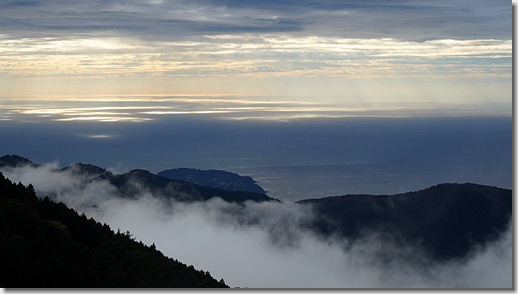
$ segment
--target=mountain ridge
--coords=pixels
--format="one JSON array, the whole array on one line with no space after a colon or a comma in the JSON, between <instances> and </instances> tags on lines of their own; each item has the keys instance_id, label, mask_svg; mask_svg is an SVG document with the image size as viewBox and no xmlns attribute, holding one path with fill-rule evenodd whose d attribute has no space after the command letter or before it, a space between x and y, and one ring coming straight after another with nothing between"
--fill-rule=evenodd
<instances>
[{"instance_id":1,"label":"mountain ridge","mask_svg":"<svg viewBox=\"0 0 518 294\"><path fill-rule=\"evenodd\" d=\"M463 259L476 248L495 240L507 229L512 217L512 190L471 183L442 183L417 191L387 195L354 194L301 200L294 203L301 205L309 205L315 216L309 223L303 224L306 228L325 238L336 236L346 239L353 243L359 241L373 231L402 243L417 244L425 249L433 260ZM80 163L59 170L63 172L71 172L89 176L90 180L103 179L108 181L117 188L118 197L133 199L141 194L143 187L155 197L187 202L205 201L218 196L227 202L243 204L249 199L255 202L270 201L280 201L259 193L232 191L201 186L188 182L169 179L155 175L146 170L136 169L121 175L116 175L100 167ZM1 157L0 167L10 164L17 167L20 163L35 166L30 160L19 157Z\"/></svg>"},{"instance_id":2,"label":"mountain ridge","mask_svg":"<svg viewBox=\"0 0 518 294\"><path fill-rule=\"evenodd\" d=\"M172 179L187 181L192 182L196 184L215 188L219 188L232 191L247 191L265 194L267 193L263 188L256 184L257 182L248 176L242 176L236 173L220 170L204 170L189 168L177 168L175 169L169 169L157 173L157 175Z\"/></svg>"},{"instance_id":3,"label":"mountain ridge","mask_svg":"<svg viewBox=\"0 0 518 294\"><path fill-rule=\"evenodd\" d=\"M5 155L1 157L0 158L0 167L6 167L4 166L11 167L16 167L28 165L32 167L36 167L39 166L39 165L26 158L16 155Z\"/></svg>"},{"instance_id":4,"label":"mountain ridge","mask_svg":"<svg viewBox=\"0 0 518 294\"><path fill-rule=\"evenodd\" d=\"M150 191L155 196L189 202L196 201L205 201L214 197L218 197L228 202L243 203L248 200L257 202L268 201L279 201L278 199L272 198L263 193L259 193L246 191L231 191L218 188L213 188L199 185L186 181L170 179L152 173L146 170L140 169L135 169L123 174L117 175L103 168L90 164L83 164L82 162L56 170L58 172L70 172L76 175L84 175L88 176L88 181L99 180L107 180L117 188L118 196L124 198L134 198L141 194L142 189ZM17 155L6 155L0 158L0 168L13 168L27 166L37 168L43 166Z\"/></svg>"},{"instance_id":5,"label":"mountain ridge","mask_svg":"<svg viewBox=\"0 0 518 294\"><path fill-rule=\"evenodd\" d=\"M330 235L335 232L344 237L356 239L361 238L365 232L374 231L390 231L392 235L397 235L406 242L420 244L426 248L434 258L440 259L463 258L473 249L475 244L484 244L497 239L502 232L506 230L512 215L512 190L470 183L442 183L422 190L391 195L361 195L363 194L335 196L297 201L300 204L312 204L319 216L310 226L317 231L324 235Z\"/></svg>"}]
</instances>

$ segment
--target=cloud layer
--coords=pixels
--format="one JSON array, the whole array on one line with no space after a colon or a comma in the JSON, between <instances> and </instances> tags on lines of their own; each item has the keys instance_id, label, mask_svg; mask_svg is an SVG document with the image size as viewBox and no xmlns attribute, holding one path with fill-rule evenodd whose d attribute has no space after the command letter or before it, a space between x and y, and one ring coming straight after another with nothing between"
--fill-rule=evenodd
<instances>
[{"instance_id":1,"label":"cloud layer","mask_svg":"<svg viewBox=\"0 0 518 294\"><path fill-rule=\"evenodd\" d=\"M247 203L243 206L227 203L218 199L190 204L170 202L156 199L146 191L142 191L142 197L136 201L124 200L113 197L113 188L105 182L90 181L86 178L70 173L56 173L52 164L37 168L22 168L3 170L4 174L15 182L33 183L39 196L46 194L102 222L106 222L114 229L129 230L137 239L149 244L153 243L165 254L200 269L207 270L218 279L223 278L231 286L263 288L351 288L406 287L461 288L512 287L512 235L510 230L498 241L486 247L480 248L467 260L442 263L431 262L417 247L396 245L374 233L362 241L347 247L347 240L335 239L322 239L304 229L304 223L312 219L311 211L294 204L272 203ZM380 259L380 256L390 256L390 259Z\"/></svg>"},{"instance_id":2,"label":"cloud layer","mask_svg":"<svg viewBox=\"0 0 518 294\"><path fill-rule=\"evenodd\" d=\"M5 33L20 37L56 37L86 35L97 33L103 33L108 35L125 34L153 40L168 40L195 36L252 33L294 33L300 36L314 35L350 38L393 38L409 40L452 39L511 39L511 4L507 1L478 2L468 1L360 1L355 0L341 1L233 1L224 0L168 1L163 0L147 1L42 1L38 0L32 1L13 0L1 5L0 20Z\"/></svg>"},{"instance_id":3,"label":"cloud layer","mask_svg":"<svg viewBox=\"0 0 518 294\"><path fill-rule=\"evenodd\" d=\"M511 7L508 2L422 1L206 1L14 1L0 5L0 25L3 29L0 35L0 77L100 79L98 78L130 78L217 77L279 78L284 77L331 77L344 79L429 77L436 78L511 78ZM124 81L127 88L136 82ZM224 85L225 92L229 93L230 85ZM145 87L145 83L138 81L139 87Z\"/></svg>"}]
</instances>

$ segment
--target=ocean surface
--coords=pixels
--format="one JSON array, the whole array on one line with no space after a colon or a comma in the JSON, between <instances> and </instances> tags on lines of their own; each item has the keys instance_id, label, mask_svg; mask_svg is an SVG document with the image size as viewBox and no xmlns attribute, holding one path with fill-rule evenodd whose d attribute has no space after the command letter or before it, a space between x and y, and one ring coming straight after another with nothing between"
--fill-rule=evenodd
<instances>
[{"instance_id":1,"label":"ocean surface","mask_svg":"<svg viewBox=\"0 0 518 294\"><path fill-rule=\"evenodd\" d=\"M348 194L362 194L389 195L424 189L440 183L464 183L468 182L512 189L511 168L507 167L497 167L489 164L485 165L478 163L462 166L420 166L398 165L390 166L370 164L358 165L293 166L275 167L244 168L236 171L252 176L267 192L269 196L280 199L285 202L289 202L312 198L319 198L331 196L338 196Z\"/></svg>"},{"instance_id":2,"label":"ocean surface","mask_svg":"<svg viewBox=\"0 0 518 294\"><path fill-rule=\"evenodd\" d=\"M512 189L512 117L507 115L465 115L435 115L426 109L421 113L407 109L398 111L367 110L360 113L321 107L265 102L238 102L208 98L195 103L175 100L154 102L144 101L94 101L44 102L33 100L11 100L0 105L0 155L17 154L38 163L57 163L62 167L80 162L94 164L117 173L122 173L139 168L155 173L167 169L182 167L225 170L251 176L273 197L289 202L304 199L349 194L390 194L419 190L444 182L470 182Z\"/></svg>"}]
</instances>

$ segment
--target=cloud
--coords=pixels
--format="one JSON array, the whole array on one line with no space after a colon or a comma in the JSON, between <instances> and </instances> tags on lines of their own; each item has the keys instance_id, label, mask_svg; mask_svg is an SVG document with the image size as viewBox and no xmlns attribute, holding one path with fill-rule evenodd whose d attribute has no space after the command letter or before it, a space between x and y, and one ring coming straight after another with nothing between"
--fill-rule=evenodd
<instances>
[{"instance_id":1,"label":"cloud","mask_svg":"<svg viewBox=\"0 0 518 294\"><path fill-rule=\"evenodd\" d=\"M0 39L0 67L3 73L12 76L41 77L45 76L87 78L105 77L150 78L195 77L247 77L251 78L314 77L324 77L345 79L372 78L405 78L420 77L433 78L450 77L463 78L483 77L502 78L511 77L512 40L433 40L424 42L404 41L389 38L379 39L349 39L320 36L299 36L259 33L242 35L235 31L229 30L226 35L205 35L185 40L140 41L133 36L123 37L111 37L100 35L96 37L79 36L72 39L50 38ZM198 91L203 91L203 87L197 87ZM135 83L148 83L142 80Z\"/></svg>"},{"instance_id":2,"label":"cloud","mask_svg":"<svg viewBox=\"0 0 518 294\"><path fill-rule=\"evenodd\" d=\"M121 33L147 39L176 38L180 36L199 36L203 34L262 33L286 32L301 35L320 35L350 38L393 38L409 40L421 40L454 38L467 39L491 38L504 39L511 39L511 7L507 1L478 2L468 1L367 1L237 1L212 0L182 1L50 1L12 1L0 6L0 21L5 33L21 36L73 36L77 34L108 33Z\"/></svg>"},{"instance_id":3,"label":"cloud","mask_svg":"<svg viewBox=\"0 0 518 294\"><path fill-rule=\"evenodd\" d=\"M217 200L197 205L176 205L171 211L164 211L162 205L155 200L142 199L138 202L107 204L101 214L97 210L93 215L102 219L114 226L129 230L138 238L149 244L154 242L165 254L209 271L218 278L223 278L232 286L262 288L393 288L445 288L512 287L512 249L511 232L507 233L500 241L474 254L468 261L437 264L429 264L418 249L411 247L402 247L374 235L344 251L343 240L322 240L296 226L297 221L282 222L297 214L302 220L312 217L295 206L287 207L283 204L248 204L245 210L245 221L254 216L260 217L258 226L236 225L236 220L227 215L223 215L222 211L237 208ZM379 257L388 255L394 258L385 264ZM140 217L138 222L132 221L136 215ZM426 266L420 265L424 258Z\"/></svg>"},{"instance_id":4,"label":"cloud","mask_svg":"<svg viewBox=\"0 0 518 294\"><path fill-rule=\"evenodd\" d=\"M52 194L55 199L110 225L114 229L129 230L135 238L149 244L153 243L165 254L200 269L207 270L218 279L223 278L231 286L263 288L346 288L425 287L444 288L512 287L512 234L510 229L498 241L475 250L467 260L438 263L428 260L418 247L408 245L402 246L379 234L369 234L361 241L349 245L346 240L335 238L323 239L304 228L304 224L311 220L312 212L307 207L286 203L247 203L243 206L227 203L217 198L208 201L188 204L156 199L148 192L143 190L138 200L127 200L114 197L114 187L103 181L96 181L73 172L57 173L54 164L36 168L20 168L3 170L4 174L15 182L33 183L39 195Z\"/></svg>"},{"instance_id":5,"label":"cloud","mask_svg":"<svg viewBox=\"0 0 518 294\"><path fill-rule=\"evenodd\" d=\"M74 168L64 171L59 171L57 161L34 168L28 166L17 168L5 168L1 171L7 177L16 182L31 183L35 186L35 189L40 197L47 196L54 200L64 202L69 206L77 209L83 206L95 206L100 204L115 197L116 188L105 180L93 180L92 176L77 172Z\"/></svg>"},{"instance_id":6,"label":"cloud","mask_svg":"<svg viewBox=\"0 0 518 294\"><path fill-rule=\"evenodd\" d=\"M512 54L511 25L511 7L507 2L425 1L216 1L72 1L12 1L0 5L0 81L8 94L29 91L40 93L47 87L58 94L74 92L84 94L95 90L100 93L125 91L151 93L170 85L163 93L177 93L187 85L183 82L173 85L178 77L190 78L194 90L203 92L206 83L195 78L217 77L230 78L233 83L239 85L245 82L235 80L236 76L258 80L269 78L297 77L322 77L346 79L442 78L449 80L454 77L473 78L510 79ZM17 77L24 78L18 82L25 85L34 78L41 79L41 83L15 88ZM228 93L239 86L233 85L222 87L220 82L215 82L220 93ZM157 81L160 87L150 86L149 80L155 81L160 78L171 79L167 82ZM96 85L77 88L77 80ZM47 78L56 80L56 86L50 86ZM314 92L326 91L327 87L321 87Z\"/></svg>"}]
</instances>

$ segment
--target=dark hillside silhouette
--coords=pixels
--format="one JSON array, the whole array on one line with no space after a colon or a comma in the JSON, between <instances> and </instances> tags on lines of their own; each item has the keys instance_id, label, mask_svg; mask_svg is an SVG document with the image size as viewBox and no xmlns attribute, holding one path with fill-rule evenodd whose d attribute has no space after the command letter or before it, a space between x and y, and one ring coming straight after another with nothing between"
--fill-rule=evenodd
<instances>
[{"instance_id":1,"label":"dark hillside silhouette","mask_svg":"<svg viewBox=\"0 0 518 294\"><path fill-rule=\"evenodd\" d=\"M506 230L512 215L512 190L467 183L465 184L441 184L420 191L391 195L349 195L299 201L300 204L313 204L319 216L310 226L322 234L329 235L336 233L354 240L361 237L365 233L375 231L396 237L401 243L420 244L436 259L446 259L466 257L472 249L489 241L495 240Z\"/></svg>"},{"instance_id":2,"label":"dark hillside silhouette","mask_svg":"<svg viewBox=\"0 0 518 294\"><path fill-rule=\"evenodd\" d=\"M433 260L444 260L465 258L475 249L497 239L508 227L512 214L512 190L467 183L465 184L440 184L420 191L391 195L347 195L297 201L301 205L311 205L315 213L315 218L303 225L308 229L316 232L325 238L332 236L341 236L352 242L360 241L374 232L390 241L395 241L401 244L416 245L427 252ZM124 174L116 175L102 168L92 165L80 163L54 171L75 174L85 181L105 180L114 186L116 197L135 199L149 192L155 197L185 202L205 201L217 197L228 202L242 204L246 201L279 201L261 193L233 191L203 186L184 181L168 179L145 170L134 170ZM34 167L39 167L27 159L17 156L3 156L0 160L4 168L28 164ZM42 198L47 195L37 195Z\"/></svg>"},{"instance_id":3,"label":"dark hillside silhouette","mask_svg":"<svg viewBox=\"0 0 518 294\"><path fill-rule=\"evenodd\" d=\"M7 155L0 157L0 167L17 167L29 165L29 166L34 167L38 166L38 165L31 161L27 159L17 155Z\"/></svg>"},{"instance_id":4,"label":"dark hillside silhouette","mask_svg":"<svg viewBox=\"0 0 518 294\"><path fill-rule=\"evenodd\" d=\"M0 264L1 262L0 286L6 288L107 288L111 287L124 288L152 288L156 287L169 288L200 288L204 287L215 288L227 287L222 279L219 283L207 272L199 271L176 260L166 257L152 245L148 246L134 240L129 232L113 232L108 225L99 223L66 207L63 203L55 203L47 198L37 199L32 184L26 187L21 184L14 184L0 173Z\"/></svg>"},{"instance_id":5,"label":"dark hillside silhouette","mask_svg":"<svg viewBox=\"0 0 518 294\"><path fill-rule=\"evenodd\" d=\"M268 201L279 201L262 193L246 191L235 191L198 185L187 181L179 180L175 180L153 174L146 170L136 169L124 174L117 175L100 167L89 164L80 163L68 166L56 171L57 172L70 172L76 175L80 175L88 181L103 180L107 180L117 188L118 197L135 199L145 192L151 192L153 196L165 198L170 198L180 201L188 202L199 201L205 201L215 197L219 197L227 202L236 203L243 203L248 200L257 202ZM36 167L40 166L25 158L15 155L7 155L0 158L0 168L5 167L15 168L27 165L31 167ZM47 196L52 198L52 194Z\"/></svg>"}]
</instances>

